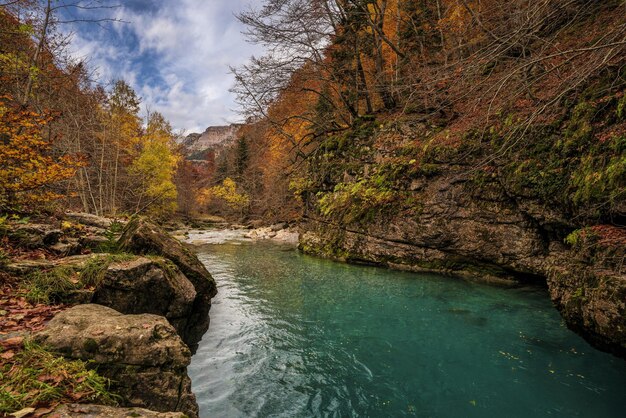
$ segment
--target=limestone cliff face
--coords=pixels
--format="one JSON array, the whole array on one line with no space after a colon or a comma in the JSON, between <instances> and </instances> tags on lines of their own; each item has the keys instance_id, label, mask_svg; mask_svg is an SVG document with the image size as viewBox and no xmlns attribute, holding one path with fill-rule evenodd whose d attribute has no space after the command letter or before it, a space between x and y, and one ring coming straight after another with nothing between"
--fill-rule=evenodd
<instances>
[{"instance_id":1,"label":"limestone cliff face","mask_svg":"<svg viewBox=\"0 0 626 418\"><path fill-rule=\"evenodd\" d=\"M213 126L209 127L202 133L192 133L185 137L182 143L183 146L192 160L196 159L197 154L209 151L213 151L218 154L229 145L235 142L237 133L241 126L240 124L230 124L232 125L220 126Z\"/></svg>"},{"instance_id":2,"label":"limestone cliff face","mask_svg":"<svg viewBox=\"0 0 626 418\"><path fill-rule=\"evenodd\" d=\"M512 191L504 176L492 169L487 176L475 174L476 159L467 158L463 163L438 162L430 167L422 162L419 170L408 171L418 163L414 157L403 166L398 153L387 152L379 135L378 139L355 139L351 146L365 151L357 157L367 164L357 165L346 159L340 160L336 149L326 153L323 168L329 175L302 193L306 209L302 225L300 247L303 252L350 262L367 263L412 271L440 272L465 278L512 284L530 282L547 284L551 298L569 326L598 348L626 357L626 257L626 241L623 229L589 223L584 227L562 207L547 204L527 194Z\"/></svg>"},{"instance_id":3,"label":"limestone cliff face","mask_svg":"<svg viewBox=\"0 0 626 418\"><path fill-rule=\"evenodd\" d=\"M486 280L493 283L546 282L552 299L569 326L599 348L626 357L626 271L623 266L602 264L597 258L586 256L551 236L552 231L495 187L486 192L476 193L468 183L468 176L449 166L447 172L429 180L413 192L424 203L420 214L409 216L398 214L364 225L343 225L330 218L310 212L302 225L300 247L304 252L350 262L369 263L410 271L440 272L470 279Z\"/></svg>"},{"instance_id":4,"label":"limestone cliff face","mask_svg":"<svg viewBox=\"0 0 626 418\"><path fill-rule=\"evenodd\" d=\"M421 202L420 212L408 214L402 213L380 218L364 227L344 227L311 213L304 227L306 231L302 236L301 247L308 251L345 259L349 261L366 261L401 269L420 271L443 271L470 277L502 281L530 278L543 274L550 243L545 241L531 218L520 212L506 196L494 190L489 194L477 195L466 190L467 176L451 168L449 173L431 179L410 192Z\"/></svg>"}]
</instances>

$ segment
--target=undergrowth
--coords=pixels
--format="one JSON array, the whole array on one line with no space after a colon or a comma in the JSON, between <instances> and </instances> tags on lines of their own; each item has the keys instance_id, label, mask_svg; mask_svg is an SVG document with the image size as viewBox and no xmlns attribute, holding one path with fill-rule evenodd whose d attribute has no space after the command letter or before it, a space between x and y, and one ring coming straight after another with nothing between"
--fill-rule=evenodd
<instances>
[{"instance_id":1,"label":"undergrowth","mask_svg":"<svg viewBox=\"0 0 626 418\"><path fill-rule=\"evenodd\" d=\"M104 233L104 237L108 240L97 248L100 252L115 253L119 252L120 250L117 240L122 231L125 225L118 221L113 221L109 227Z\"/></svg>"},{"instance_id":2,"label":"undergrowth","mask_svg":"<svg viewBox=\"0 0 626 418\"><path fill-rule=\"evenodd\" d=\"M31 342L25 342L23 351L18 352L10 361L0 365L0 380L2 384L0 388L0 414L8 414L32 406L41 406L64 402L96 402L102 404L115 405L118 397L109 391L109 380L101 376L95 370L88 370L86 363L78 360L72 361L57 356L38 345Z\"/></svg>"},{"instance_id":3,"label":"undergrowth","mask_svg":"<svg viewBox=\"0 0 626 418\"><path fill-rule=\"evenodd\" d=\"M93 257L82 266L72 265L61 265L48 270L42 270L32 273L25 282L25 287L27 291L26 297L29 302L34 303L48 303L61 301L72 292L78 290L96 286L100 283L104 276L108 267L111 263L125 261L135 258L134 255L121 253L119 254L109 254L105 256Z\"/></svg>"}]
</instances>

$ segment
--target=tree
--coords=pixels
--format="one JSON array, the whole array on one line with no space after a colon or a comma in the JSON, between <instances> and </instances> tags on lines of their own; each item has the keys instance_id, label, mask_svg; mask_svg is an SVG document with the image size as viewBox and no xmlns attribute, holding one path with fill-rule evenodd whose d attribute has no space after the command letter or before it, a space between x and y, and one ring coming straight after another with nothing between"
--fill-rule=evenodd
<instances>
[{"instance_id":1,"label":"tree","mask_svg":"<svg viewBox=\"0 0 626 418\"><path fill-rule=\"evenodd\" d=\"M249 152L247 138L243 135L238 137L236 144L236 157L235 164L237 175L241 178L248 166L249 158Z\"/></svg>"},{"instance_id":2,"label":"tree","mask_svg":"<svg viewBox=\"0 0 626 418\"><path fill-rule=\"evenodd\" d=\"M198 205L205 206L212 203L224 203L232 210L236 211L240 216L244 215L250 204L250 200L248 194L237 192L237 185L235 181L228 177L220 184L209 188L205 188L200 191L198 198Z\"/></svg>"},{"instance_id":3,"label":"tree","mask_svg":"<svg viewBox=\"0 0 626 418\"><path fill-rule=\"evenodd\" d=\"M112 214L116 213L118 205L118 195L121 188L123 201L132 190L127 187L120 187L125 179L125 165L137 158L137 148L141 127L141 122L138 115L141 101L137 96L134 90L123 80L117 80L111 92L108 103L109 109L102 137L102 148L100 164L100 171L98 177L100 186L103 181L105 147L109 147L114 150L111 163L111 173L109 181L104 181L109 185L108 189L110 190L108 206ZM104 144L108 142L108 146Z\"/></svg>"},{"instance_id":4,"label":"tree","mask_svg":"<svg viewBox=\"0 0 626 418\"><path fill-rule=\"evenodd\" d=\"M171 215L177 209L177 191L173 180L180 157L174 151L174 141L171 126L160 113L154 112L149 114L146 133L141 139L140 145L141 149L138 158L131 163L130 171L140 182L141 191L138 195L135 207L135 212L147 211L159 216Z\"/></svg>"},{"instance_id":5,"label":"tree","mask_svg":"<svg viewBox=\"0 0 626 418\"><path fill-rule=\"evenodd\" d=\"M61 197L49 189L50 186L75 175L76 170L84 164L77 155L56 155L52 150L54 138L49 135L49 124L53 119L51 114L40 113L24 108L20 101L14 99L10 96L0 96L0 210L23 209L29 205Z\"/></svg>"}]
</instances>

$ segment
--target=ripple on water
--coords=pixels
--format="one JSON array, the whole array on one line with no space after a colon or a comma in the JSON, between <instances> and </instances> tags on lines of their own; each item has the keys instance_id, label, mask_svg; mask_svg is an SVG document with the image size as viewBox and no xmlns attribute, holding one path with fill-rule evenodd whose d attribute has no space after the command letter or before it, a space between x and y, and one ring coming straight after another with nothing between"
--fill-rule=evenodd
<instances>
[{"instance_id":1,"label":"ripple on water","mask_svg":"<svg viewBox=\"0 0 626 418\"><path fill-rule=\"evenodd\" d=\"M261 243L239 246L222 239L223 244L204 247L200 257L216 279L220 290L211 308L211 326L189 368L203 417L304 417L487 416L525 417L529 416L618 417L626 410L626 362L595 350L565 327L544 290L535 288L503 289L431 275L419 275L335 263L304 256L284 246Z\"/></svg>"}]
</instances>

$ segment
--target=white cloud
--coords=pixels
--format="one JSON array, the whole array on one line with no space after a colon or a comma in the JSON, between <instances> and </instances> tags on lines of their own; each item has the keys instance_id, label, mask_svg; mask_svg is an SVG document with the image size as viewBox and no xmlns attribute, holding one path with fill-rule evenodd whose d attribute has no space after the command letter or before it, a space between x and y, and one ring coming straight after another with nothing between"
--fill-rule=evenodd
<instances>
[{"instance_id":1,"label":"white cloud","mask_svg":"<svg viewBox=\"0 0 626 418\"><path fill-rule=\"evenodd\" d=\"M77 55L90 57L91 65L98 67L101 81L105 83L113 79L122 78L129 82L143 99L145 108L163 113L176 129L184 129L188 131L202 131L208 126L237 121L239 116L233 110L236 106L228 89L234 84L228 69L229 64L236 66L246 61L250 55L259 53L258 48L246 42L241 32L243 28L233 14L243 9L249 0L231 0L204 2L193 0L169 0L162 2L157 10L139 12L137 7L132 9L125 6L116 11L116 16L130 23L115 23L112 30L100 30L78 31L73 44Z\"/></svg>"}]
</instances>

